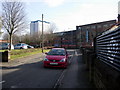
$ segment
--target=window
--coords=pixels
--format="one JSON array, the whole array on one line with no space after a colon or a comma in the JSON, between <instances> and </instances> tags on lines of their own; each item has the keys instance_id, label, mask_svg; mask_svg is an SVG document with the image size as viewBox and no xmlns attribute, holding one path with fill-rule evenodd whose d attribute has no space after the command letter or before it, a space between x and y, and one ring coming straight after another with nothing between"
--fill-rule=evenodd
<instances>
[{"instance_id":1,"label":"window","mask_svg":"<svg viewBox=\"0 0 120 90\"><path fill-rule=\"evenodd\" d=\"M106 24L102 26L106 27L105 28L109 26Z\"/></svg>"},{"instance_id":2,"label":"window","mask_svg":"<svg viewBox=\"0 0 120 90\"><path fill-rule=\"evenodd\" d=\"M113 26L113 24L108 24L111 26Z\"/></svg>"},{"instance_id":3,"label":"window","mask_svg":"<svg viewBox=\"0 0 120 90\"><path fill-rule=\"evenodd\" d=\"M93 25L90 27L93 29L95 29L95 26Z\"/></svg>"},{"instance_id":4,"label":"window","mask_svg":"<svg viewBox=\"0 0 120 90\"><path fill-rule=\"evenodd\" d=\"M87 26L86 29L89 29L91 27Z\"/></svg>"},{"instance_id":5,"label":"window","mask_svg":"<svg viewBox=\"0 0 120 90\"><path fill-rule=\"evenodd\" d=\"M8 43L4 43L1 45L5 46L9 44Z\"/></svg>"},{"instance_id":6,"label":"window","mask_svg":"<svg viewBox=\"0 0 120 90\"><path fill-rule=\"evenodd\" d=\"M86 30L86 42L89 42L89 32L90 31Z\"/></svg>"},{"instance_id":7,"label":"window","mask_svg":"<svg viewBox=\"0 0 120 90\"><path fill-rule=\"evenodd\" d=\"M97 25L97 28L101 28L101 25Z\"/></svg>"},{"instance_id":8,"label":"window","mask_svg":"<svg viewBox=\"0 0 120 90\"><path fill-rule=\"evenodd\" d=\"M81 28L82 27L78 27L79 31Z\"/></svg>"},{"instance_id":9,"label":"window","mask_svg":"<svg viewBox=\"0 0 120 90\"><path fill-rule=\"evenodd\" d=\"M21 46L21 44L17 44L16 46Z\"/></svg>"}]
</instances>

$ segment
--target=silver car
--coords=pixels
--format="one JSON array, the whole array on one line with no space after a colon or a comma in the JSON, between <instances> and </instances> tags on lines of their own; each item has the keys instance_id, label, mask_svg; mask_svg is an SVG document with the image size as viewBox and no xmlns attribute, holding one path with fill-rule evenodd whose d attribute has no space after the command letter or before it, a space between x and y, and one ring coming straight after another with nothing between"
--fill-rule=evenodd
<instances>
[{"instance_id":1,"label":"silver car","mask_svg":"<svg viewBox=\"0 0 120 90\"><path fill-rule=\"evenodd\" d=\"M3 43L0 45L0 49L9 49L10 47L10 43ZM15 46L11 45L11 49L14 49L14 47Z\"/></svg>"},{"instance_id":2,"label":"silver car","mask_svg":"<svg viewBox=\"0 0 120 90\"><path fill-rule=\"evenodd\" d=\"M13 46L15 47L13 48L18 49L28 49L28 45L24 43L19 43Z\"/></svg>"}]
</instances>

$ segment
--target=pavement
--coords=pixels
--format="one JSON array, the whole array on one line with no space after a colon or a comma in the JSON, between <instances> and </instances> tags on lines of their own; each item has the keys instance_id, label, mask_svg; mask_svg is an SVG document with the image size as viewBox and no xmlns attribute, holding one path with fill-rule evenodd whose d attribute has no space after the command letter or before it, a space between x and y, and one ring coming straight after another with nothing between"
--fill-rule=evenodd
<instances>
[{"instance_id":1,"label":"pavement","mask_svg":"<svg viewBox=\"0 0 120 90\"><path fill-rule=\"evenodd\" d=\"M82 59L82 54L79 50L75 50L75 53L72 60L71 59L71 63L67 69L63 77L63 81L62 79L61 84L58 90L62 88L70 88L79 89L77 88L81 89L85 88L88 89L92 89L93 88L94 89L95 88L93 84L91 82L90 84L89 77L89 72L86 67L86 65Z\"/></svg>"},{"instance_id":2,"label":"pavement","mask_svg":"<svg viewBox=\"0 0 120 90\"><path fill-rule=\"evenodd\" d=\"M36 54L24 57L12 60L10 60L7 62L0 62L0 67L3 67L1 68L6 67L11 67L20 65L26 63L33 63L33 58L34 59L38 59L40 61L42 61L45 55L44 53L40 53ZM36 60L34 62L38 62Z\"/></svg>"}]
</instances>

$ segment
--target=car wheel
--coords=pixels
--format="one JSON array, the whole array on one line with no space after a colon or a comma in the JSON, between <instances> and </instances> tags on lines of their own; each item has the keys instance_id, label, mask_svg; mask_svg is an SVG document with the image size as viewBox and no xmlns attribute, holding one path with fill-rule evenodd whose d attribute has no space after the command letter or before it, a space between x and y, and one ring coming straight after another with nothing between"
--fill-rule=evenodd
<instances>
[{"instance_id":1,"label":"car wheel","mask_svg":"<svg viewBox=\"0 0 120 90\"><path fill-rule=\"evenodd\" d=\"M21 46L20 49L23 49Z\"/></svg>"}]
</instances>

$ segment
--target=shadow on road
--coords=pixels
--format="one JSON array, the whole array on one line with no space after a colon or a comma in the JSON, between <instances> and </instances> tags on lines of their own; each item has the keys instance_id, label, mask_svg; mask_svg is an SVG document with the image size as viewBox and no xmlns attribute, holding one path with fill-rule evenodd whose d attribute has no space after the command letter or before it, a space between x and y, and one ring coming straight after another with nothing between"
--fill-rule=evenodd
<instances>
[{"instance_id":1,"label":"shadow on road","mask_svg":"<svg viewBox=\"0 0 120 90\"><path fill-rule=\"evenodd\" d=\"M42 61L33 63L18 65L19 66L7 67L2 67L2 80L6 82L2 84L3 86L3 88L49 88L53 87L53 85L58 77L59 77L60 73L64 70L60 68L44 68L43 65Z\"/></svg>"}]
</instances>

